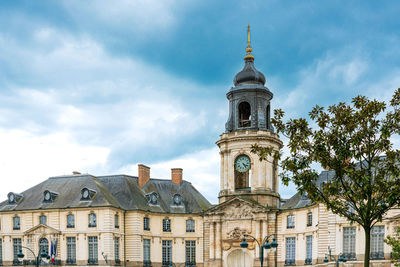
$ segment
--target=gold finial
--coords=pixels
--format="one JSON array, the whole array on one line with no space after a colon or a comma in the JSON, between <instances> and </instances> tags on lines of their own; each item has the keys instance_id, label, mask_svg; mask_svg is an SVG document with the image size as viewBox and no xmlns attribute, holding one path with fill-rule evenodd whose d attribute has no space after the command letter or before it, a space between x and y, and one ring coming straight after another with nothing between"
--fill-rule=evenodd
<instances>
[{"instance_id":1,"label":"gold finial","mask_svg":"<svg viewBox=\"0 0 400 267\"><path fill-rule=\"evenodd\" d=\"M250 59L254 60L254 56L251 54L252 50L250 39L250 25L248 25L247 30L247 42L246 53L247 53L244 58L244 60Z\"/></svg>"}]
</instances>

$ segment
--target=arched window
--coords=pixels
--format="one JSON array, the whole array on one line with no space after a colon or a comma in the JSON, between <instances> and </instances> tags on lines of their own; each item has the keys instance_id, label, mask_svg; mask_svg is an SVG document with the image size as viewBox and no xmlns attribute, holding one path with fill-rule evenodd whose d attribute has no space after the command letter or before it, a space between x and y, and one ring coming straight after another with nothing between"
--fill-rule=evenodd
<instances>
[{"instance_id":1,"label":"arched window","mask_svg":"<svg viewBox=\"0 0 400 267\"><path fill-rule=\"evenodd\" d=\"M239 127L250 127L251 125L251 107L249 103L247 102L241 102L238 107L239 115Z\"/></svg>"},{"instance_id":2,"label":"arched window","mask_svg":"<svg viewBox=\"0 0 400 267\"><path fill-rule=\"evenodd\" d=\"M39 249L40 253L44 252L48 254L49 256L49 243L47 239L45 238L41 238L39 241Z\"/></svg>"}]
</instances>

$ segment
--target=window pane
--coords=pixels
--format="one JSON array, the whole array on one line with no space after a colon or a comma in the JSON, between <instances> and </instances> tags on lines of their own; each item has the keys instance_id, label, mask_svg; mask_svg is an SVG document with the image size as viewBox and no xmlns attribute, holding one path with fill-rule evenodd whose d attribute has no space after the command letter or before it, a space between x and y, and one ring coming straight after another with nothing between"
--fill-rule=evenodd
<instances>
[{"instance_id":1,"label":"window pane","mask_svg":"<svg viewBox=\"0 0 400 267\"><path fill-rule=\"evenodd\" d=\"M22 251L22 249L21 244L22 246L21 238L14 238L13 241L13 252L14 260L18 260L17 254L21 251Z\"/></svg>"},{"instance_id":2,"label":"window pane","mask_svg":"<svg viewBox=\"0 0 400 267\"><path fill-rule=\"evenodd\" d=\"M68 216L67 214L67 228L73 228L75 227L74 222L74 216L73 214L69 214Z\"/></svg>"},{"instance_id":3,"label":"window pane","mask_svg":"<svg viewBox=\"0 0 400 267\"><path fill-rule=\"evenodd\" d=\"M190 219L186 221L186 232L195 232L195 221L191 219Z\"/></svg>"},{"instance_id":4,"label":"window pane","mask_svg":"<svg viewBox=\"0 0 400 267\"><path fill-rule=\"evenodd\" d=\"M194 267L196 260L196 242L195 240L191 240L189 241L185 241L185 246L186 264L189 265L193 265Z\"/></svg>"},{"instance_id":5,"label":"window pane","mask_svg":"<svg viewBox=\"0 0 400 267\"><path fill-rule=\"evenodd\" d=\"M310 235L306 237L306 259L312 259L312 235Z\"/></svg>"},{"instance_id":6,"label":"window pane","mask_svg":"<svg viewBox=\"0 0 400 267\"><path fill-rule=\"evenodd\" d=\"M355 244L356 232L356 228L354 227L344 227L343 230L343 251L345 255L344 256L349 259L354 259L356 255L355 254Z\"/></svg>"},{"instance_id":7,"label":"window pane","mask_svg":"<svg viewBox=\"0 0 400 267\"><path fill-rule=\"evenodd\" d=\"M149 263L150 263L151 258L150 257L150 239L143 239L143 256L144 264Z\"/></svg>"},{"instance_id":8,"label":"window pane","mask_svg":"<svg viewBox=\"0 0 400 267\"><path fill-rule=\"evenodd\" d=\"M171 232L171 223L170 219L163 219L163 231L166 232Z\"/></svg>"},{"instance_id":9,"label":"window pane","mask_svg":"<svg viewBox=\"0 0 400 267\"><path fill-rule=\"evenodd\" d=\"M115 215L115 228L119 228L119 216L117 215Z\"/></svg>"},{"instance_id":10,"label":"window pane","mask_svg":"<svg viewBox=\"0 0 400 267\"><path fill-rule=\"evenodd\" d=\"M76 262L76 238L74 237L67 237L67 263L70 264L75 264Z\"/></svg>"},{"instance_id":11,"label":"window pane","mask_svg":"<svg viewBox=\"0 0 400 267\"><path fill-rule=\"evenodd\" d=\"M164 265L168 265L172 263L172 241L170 240L162 240L162 264Z\"/></svg>"},{"instance_id":12,"label":"window pane","mask_svg":"<svg viewBox=\"0 0 400 267\"><path fill-rule=\"evenodd\" d=\"M39 222L40 224L44 224L44 226L47 222L47 220L46 216L43 215L39 217Z\"/></svg>"},{"instance_id":13,"label":"window pane","mask_svg":"<svg viewBox=\"0 0 400 267\"><path fill-rule=\"evenodd\" d=\"M146 216L143 220L143 224L144 230L150 230L149 218L147 217Z\"/></svg>"},{"instance_id":14,"label":"window pane","mask_svg":"<svg viewBox=\"0 0 400 267\"><path fill-rule=\"evenodd\" d=\"M13 229L15 230L19 230L20 228L20 217L16 216L17 217L13 217Z\"/></svg>"},{"instance_id":15,"label":"window pane","mask_svg":"<svg viewBox=\"0 0 400 267\"><path fill-rule=\"evenodd\" d=\"M89 258L89 263L96 264L98 263L98 240L97 236L89 236L88 239Z\"/></svg>"},{"instance_id":16,"label":"window pane","mask_svg":"<svg viewBox=\"0 0 400 267\"><path fill-rule=\"evenodd\" d=\"M119 237L115 237L114 242L114 246L115 252L114 250L115 256L115 260L118 261L119 261Z\"/></svg>"},{"instance_id":17,"label":"window pane","mask_svg":"<svg viewBox=\"0 0 400 267\"><path fill-rule=\"evenodd\" d=\"M96 227L96 214L92 213L90 214L89 215L89 227Z\"/></svg>"},{"instance_id":18,"label":"window pane","mask_svg":"<svg viewBox=\"0 0 400 267\"><path fill-rule=\"evenodd\" d=\"M286 264L289 265L294 265L295 263L295 248L296 238L294 237L289 237L287 238L286 239Z\"/></svg>"},{"instance_id":19,"label":"window pane","mask_svg":"<svg viewBox=\"0 0 400 267\"><path fill-rule=\"evenodd\" d=\"M2 262L2 239L0 239L0 265Z\"/></svg>"},{"instance_id":20,"label":"window pane","mask_svg":"<svg viewBox=\"0 0 400 267\"><path fill-rule=\"evenodd\" d=\"M375 259L384 258L384 232L384 226L374 226L371 230L371 258Z\"/></svg>"}]
</instances>

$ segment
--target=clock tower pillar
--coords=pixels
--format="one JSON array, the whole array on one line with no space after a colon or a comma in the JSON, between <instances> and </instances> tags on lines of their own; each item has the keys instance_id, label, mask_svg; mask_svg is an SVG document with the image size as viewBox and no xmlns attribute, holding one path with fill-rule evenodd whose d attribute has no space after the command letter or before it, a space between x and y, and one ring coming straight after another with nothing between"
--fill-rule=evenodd
<instances>
[{"instance_id":1,"label":"clock tower pillar","mask_svg":"<svg viewBox=\"0 0 400 267\"><path fill-rule=\"evenodd\" d=\"M236 196L250 198L264 206L277 207L279 198L278 185L278 166L271 158L261 162L256 155L250 152L252 144L267 147L272 147L278 151L282 146L282 142L274 131L270 121L272 93L265 85L265 76L255 68L250 41L250 32L248 27L247 35L248 36L244 68L234 77L234 85L226 95L229 101L229 117L227 122L225 131L217 142L220 150L221 160L221 176L220 183L219 204L231 199Z\"/></svg>"}]
</instances>

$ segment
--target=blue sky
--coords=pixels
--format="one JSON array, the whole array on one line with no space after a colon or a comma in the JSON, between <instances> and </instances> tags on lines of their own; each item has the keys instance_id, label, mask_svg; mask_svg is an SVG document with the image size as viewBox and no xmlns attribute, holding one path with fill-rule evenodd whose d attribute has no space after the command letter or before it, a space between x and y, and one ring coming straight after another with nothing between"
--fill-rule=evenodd
<instances>
[{"instance_id":1,"label":"blue sky","mask_svg":"<svg viewBox=\"0 0 400 267\"><path fill-rule=\"evenodd\" d=\"M152 177L170 178L170 168L183 167L185 179L191 181L211 202L216 202L219 185L219 155L215 142L223 132L228 110L228 102L225 95L232 85L233 76L242 69L245 51L247 23L251 25L252 44L256 67L264 73L267 80L266 84L274 94L273 107L283 108L290 117L305 116L315 104L325 106L342 101L349 101L358 94L380 99L389 99L394 90L400 86L400 20L400 3L396 1L247 1L160 1L153 0L120 1L0 1L0 8L0 161L1 175L0 196L3 200L9 191L19 192L51 176L69 174L75 170L96 175L122 173L136 175L138 162L151 166ZM295 191L295 187L281 187L280 192L283 197L290 197Z\"/></svg>"}]
</instances>

